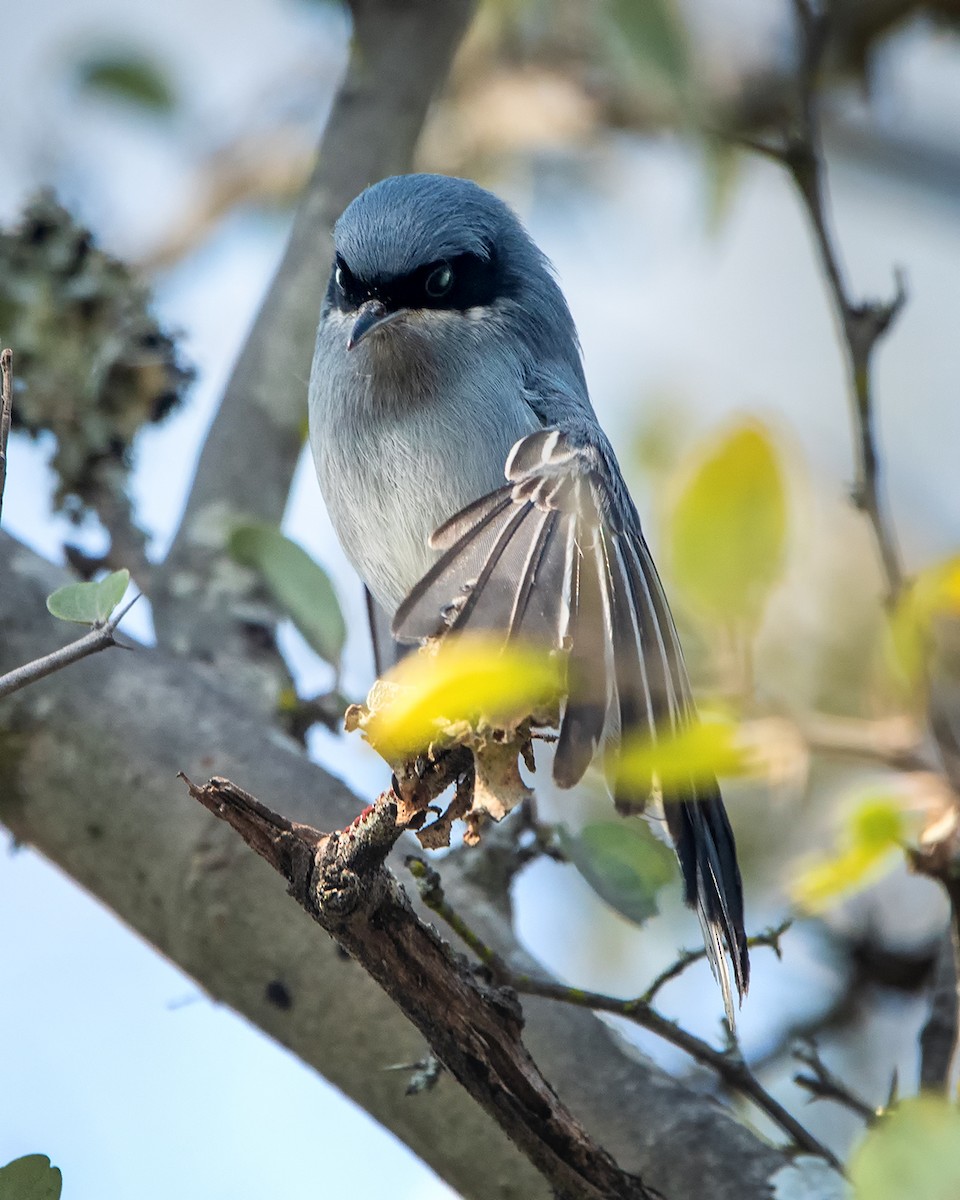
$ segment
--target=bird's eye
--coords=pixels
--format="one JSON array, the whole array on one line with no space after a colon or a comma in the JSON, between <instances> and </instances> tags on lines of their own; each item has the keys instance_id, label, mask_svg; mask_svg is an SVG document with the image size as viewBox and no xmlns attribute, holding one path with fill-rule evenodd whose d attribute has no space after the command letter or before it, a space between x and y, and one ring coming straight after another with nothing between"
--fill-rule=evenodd
<instances>
[{"instance_id":1,"label":"bird's eye","mask_svg":"<svg viewBox=\"0 0 960 1200\"><path fill-rule=\"evenodd\" d=\"M335 271L335 282L337 287L342 291L345 284L345 277L343 269L338 265Z\"/></svg>"},{"instance_id":2,"label":"bird's eye","mask_svg":"<svg viewBox=\"0 0 960 1200\"><path fill-rule=\"evenodd\" d=\"M449 292L453 284L454 276L452 268L447 264L443 264L431 272L424 285L426 293L433 298L440 298Z\"/></svg>"}]
</instances>

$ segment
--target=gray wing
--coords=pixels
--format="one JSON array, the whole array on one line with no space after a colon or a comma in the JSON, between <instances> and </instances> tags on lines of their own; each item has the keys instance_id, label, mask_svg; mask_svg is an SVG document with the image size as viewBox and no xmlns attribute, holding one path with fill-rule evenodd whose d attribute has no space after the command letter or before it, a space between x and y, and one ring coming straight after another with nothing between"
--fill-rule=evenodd
<instances>
[{"instance_id":1,"label":"gray wing","mask_svg":"<svg viewBox=\"0 0 960 1200\"><path fill-rule=\"evenodd\" d=\"M399 607L392 630L400 641L416 641L453 631L485 631L568 651L568 693L563 707L554 766L555 781L564 788L576 785L602 745L616 743L626 731L674 731L697 719L675 627L634 507L609 444L596 427L579 420L568 428L539 430L516 443L504 468L508 484L457 513L434 533L429 541L442 555ZM733 836L715 781L694 780L664 796L666 819L683 872L686 902L698 910L709 958L732 1020L731 987L724 950L729 954L738 995L746 993L749 976L741 884ZM616 789L617 806L626 812L643 808L651 788Z\"/></svg>"}]
</instances>

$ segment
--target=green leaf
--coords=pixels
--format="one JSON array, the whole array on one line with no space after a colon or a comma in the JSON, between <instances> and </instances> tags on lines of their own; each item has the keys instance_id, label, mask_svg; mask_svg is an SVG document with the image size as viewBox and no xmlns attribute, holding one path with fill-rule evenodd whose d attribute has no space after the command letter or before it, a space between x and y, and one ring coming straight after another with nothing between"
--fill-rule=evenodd
<instances>
[{"instance_id":1,"label":"green leaf","mask_svg":"<svg viewBox=\"0 0 960 1200\"><path fill-rule=\"evenodd\" d=\"M662 887L674 881L677 869L673 852L655 837L645 822L636 820L596 822L586 826L575 836L561 829L561 846L585 880L602 899L624 917L639 925L658 914L657 894Z\"/></svg>"},{"instance_id":2,"label":"green leaf","mask_svg":"<svg viewBox=\"0 0 960 1200\"><path fill-rule=\"evenodd\" d=\"M634 61L644 75L653 75L658 82L668 85L675 93L682 94L686 91L690 78L690 57L686 30L673 0L611 0L609 7L610 14Z\"/></svg>"},{"instance_id":3,"label":"green leaf","mask_svg":"<svg viewBox=\"0 0 960 1200\"><path fill-rule=\"evenodd\" d=\"M31 1154L15 1160L0 1169L0 1200L59 1200L62 1187L62 1176L59 1168L53 1167L49 1158L41 1154Z\"/></svg>"},{"instance_id":4,"label":"green leaf","mask_svg":"<svg viewBox=\"0 0 960 1200\"><path fill-rule=\"evenodd\" d=\"M885 1117L869 1131L851 1159L850 1174L857 1200L956 1200L960 1193L960 1112L944 1099L928 1095L902 1101L890 1115Z\"/></svg>"},{"instance_id":5,"label":"green leaf","mask_svg":"<svg viewBox=\"0 0 960 1200\"><path fill-rule=\"evenodd\" d=\"M274 599L318 656L338 669L346 635L345 622L329 576L300 546L283 535L277 527L264 523L250 523L235 527L229 538L228 551L235 561L258 571Z\"/></svg>"},{"instance_id":6,"label":"green leaf","mask_svg":"<svg viewBox=\"0 0 960 1200\"><path fill-rule=\"evenodd\" d=\"M154 60L134 50L93 55L79 63L77 69L80 87L84 90L105 95L153 112L167 114L176 107L176 94L166 75Z\"/></svg>"},{"instance_id":7,"label":"green leaf","mask_svg":"<svg viewBox=\"0 0 960 1200\"><path fill-rule=\"evenodd\" d=\"M709 618L725 623L744 621L757 624L771 587L779 578L785 558L787 517L785 483L770 436L762 426L751 422L737 427L709 447L683 489L671 515L667 532L668 548L675 581L691 604Z\"/></svg>"},{"instance_id":8,"label":"green leaf","mask_svg":"<svg viewBox=\"0 0 960 1200\"><path fill-rule=\"evenodd\" d=\"M61 620L91 625L105 622L123 598L129 583L129 570L121 569L110 574L98 581L70 584L58 589L47 597L46 605L51 614Z\"/></svg>"},{"instance_id":9,"label":"green leaf","mask_svg":"<svg viewBox=\"0 0 960 1200\"><path fill-rule=\"evenodd\" d=\"M893 852L900 850L911 834L910 822L898 797L885 794L869 793L850 813L836 852L812 860L805 865L794 881L791 889L794 900L801 907L811 912L821 911L837 900L874 882L894 864Z\"/></svg>"}]
</instances>

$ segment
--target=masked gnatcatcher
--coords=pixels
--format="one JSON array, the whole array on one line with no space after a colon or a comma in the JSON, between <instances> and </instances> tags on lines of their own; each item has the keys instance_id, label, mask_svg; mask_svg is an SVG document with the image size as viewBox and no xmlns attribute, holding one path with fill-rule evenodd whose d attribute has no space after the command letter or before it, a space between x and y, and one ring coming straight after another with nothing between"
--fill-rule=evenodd
<instances>
[{"instance_id":1,"label":"masked gnatcatcher","mask_svg":"<svg viewBox=\"0 0 960 1200\"><path fill-rule=\"evenodd\" d=\"M563 707L553 769L557 785L577 784L595 757L626 734L674 731L697 719L676 630L631 497L588 397L576 328L547 261L507 205L467 180L416 174L385 179L357 196L335 225L335 261L319 324L310 383L310 437L321 490L345 551L400 641L416 641L446 630L492 631L568 650L570 690ZM698 778L663 795L665 818L681 865L687 902L698 910L709 957L732 1022L733 1009L727 952L741 999L749 980L741 882L732 833L716 783ZM650 790L615 795L620 809L639 811Z\"/></svg>"}]
</instances>

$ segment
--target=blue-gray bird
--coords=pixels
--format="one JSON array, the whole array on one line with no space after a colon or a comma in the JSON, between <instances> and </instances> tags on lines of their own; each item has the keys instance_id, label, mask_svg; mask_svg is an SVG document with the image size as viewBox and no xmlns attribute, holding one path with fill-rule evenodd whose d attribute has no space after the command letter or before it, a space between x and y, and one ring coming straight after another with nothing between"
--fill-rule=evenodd
<instances>
[{"instance_id":1,"label":"blue-gray bird","mask_svg":"<svg viewBox=\"0 0 960 1200\"><path fill-rule=\"evenodd\" d=\"M388 178L366 190L349 205L335 226L335 261L321 314L310 382L310 437L321 490L344 549L400 642L416 641L447 631L494 631L568 651L569 694L564 699L553 769L558 786L573 787L597 756L634 730L653 736L698 720L677 634L633 501L589 400L574 322L546 259L509 208L493 194L466 180L418 174ZM733 836L716 783L701 778L664 796L665 817L682 869L686 900L699 914L708 955L732 1021L729 961L741 1000L749 979L741 884ZM650 789L615 790L618 808L642 810Z\"/></svg>"}]
</instances>

